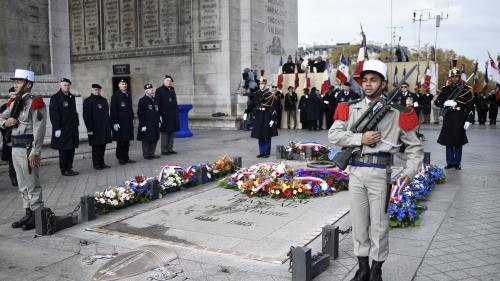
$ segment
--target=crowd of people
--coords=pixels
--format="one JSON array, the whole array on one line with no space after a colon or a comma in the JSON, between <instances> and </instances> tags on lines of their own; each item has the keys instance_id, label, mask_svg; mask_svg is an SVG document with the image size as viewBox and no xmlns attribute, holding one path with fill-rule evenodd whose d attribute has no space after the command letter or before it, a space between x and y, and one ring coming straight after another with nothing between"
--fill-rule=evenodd
<instances>
[{"instance_id":1,"label":"crowd of people","mask_svg":"<svg viewBox=\"0 0 500 281\"><path fill-rule=\"evenodd\" d=\"M45 135L47 119L51 120L52 127L50 147L59 152L59 168L63 176L74 176L80 174L72 169L75 151L79 144L79 119L76 107L75 97L71 92L72 83L67 77L60 80L58 92L51 96L48 110L42 98L31 94L34 81L34 73L29 70L17 69L13 78L14 87L9 90L9 100L0 107L0 127L3 141L2 160L9 162L9 174L12 185L18 186L26 213L21 219L12 223L12 227L27 230L35 228L34 210L43 206L42 188L39 179L40 156ZM102 87L97 83L90 86L91 94L83 100L83 118L87 131L89 144L92 148L92 163L95 170L110 168L104 161L104 155L107 144L116 141L116 157L120 165L136 162L129 157L129 146L134 137L134 114L132 106L132 99L126 80L119 80L118 89L113 94L109 103L101 94ZM173 149L175 132L180 128L177 98L173 85L174 79L169 75L165 75L162 85L156 89L149 83L144 85L144 95L139 101L137 110L138 124L136 135L138 140L142 142L142 152L144 159L150 160L161 157L156 152L157 143L161 138L161 155L178 154Z\"/></svg>"}]
</instances>

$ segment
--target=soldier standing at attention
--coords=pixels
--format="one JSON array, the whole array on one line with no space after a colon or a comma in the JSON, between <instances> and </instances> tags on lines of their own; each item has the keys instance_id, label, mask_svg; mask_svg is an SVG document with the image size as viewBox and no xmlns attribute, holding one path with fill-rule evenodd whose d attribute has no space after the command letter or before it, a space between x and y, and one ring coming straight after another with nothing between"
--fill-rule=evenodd
<instances>
[{"instance_id":1,"label":"soldier standing at attention","mask_svg":"<svg viewBox=\"0 0 500 281\"><path fill-rule=\"evenodd\" d=\"M135 161L129 158L129 152L130 140L134 140L133 125L133 120L134 116L133 114L131 94L127 90L127 82L123 79L121 79L118 84L119 89L114 93L111 99L110 110L110 116L113 129L113 140L117 141L116 150L116 156L120 165L124 165L128 163L135 163Z\"/></svg>"},{"instance_id":2,"label":"soldier standing at attention","mask_svg":"<svg viewBox=\"0 0 500 281\"><path fill-rule=\"evenodd\" d=\"M353 156L350 168L349 195L350 207L352 218L354 253L358 258L359 268L351 281L382 281L382 275L381 268L389 253L389 229L388 216L386 208L389 199L386 171L392 163L392 154L397 153L401 142L407 145L405 152L407 160L406 167L403 171L400 178L402 182L408 182L415 174L423 159L423 147L415 132L418 122L415 112L410 108L408 113L401 112L393 108L388 112L378 124L376 131L368 131L364 133L352 133L351 128L369 106L380 98L387 83L387 65L379 60L367 60L364 64L361 74L363 89L365 93L365 98L355 102L339 104L336 110L334 123L329 131L328 138L331 143L344 147L361 147L361 151ZM370 269L368 258L372 258L372 264Z\"/></svg>"},{"instance_id":3,"label":"soldier standing at attention","mask_svg":"<svg viewBox=\"0 0 500 281\"><path fill-rule=\"evenodd\" d=\"M109 113L109 105L106 99L100 95L102 87L98 84L92 84L91 86L92 90L91 95L83 101L83 117L87 130L89 143L92 147L92 160L94 169L99 170L111 167L104 163L104 156L107 143L111 143L112 139L111 132L111 123Z\"/></svg>"},{"instance_id":4,"label":"soldier standing at attention","mask_svg":"<svg viewBox=\"0 0 500 281\"><path fill-rule=\"evenodd\" d=\"M55 149L59 151L59 164L62 176L73 176L78 175L78 172L73 171L72 168L75 150L79 144L79 135L78 128L79 124L78 115L76 108L75 96L70 93L71 81L64 77L60 82L60 90L50 98L49 113L52 126L52 131L51 148Z\"/></svg>"},{"instance_id":5,"label":"soldier standing at attention","mask_svg":"<svg viewBox=\"0 0 500 281\"><path fill-rule=\"evenodd\" d=\"M26 211L25 216L12 224L12 228L22 228L24 230L29 230L35 228L35 221L34 210L43 206L42 195L42 190L39 180L39 168L42 146L45 135L47 115L45 103L41 97L36 97L30 93L34 82L34 73L28 70L16 69L14 78L10 78L14 81L16 95L15 99L11 99L7 106L6 110L0 115L0 128L9 130L10 138L9 142L12 144L12 159L17 176L18 186L21 195L23 207Z\"/></svg>"},{"instance_id":6,"label":"soldier standing at attention","mask_svg":"<svg viewBox=\"0 0 500 281\"><path fill-rule=\"evenodd\" d=\"M139 121L137 140L142 141L142 150L144 159L149 160L161 157L155 154L157 143L160 137L159 125L160 121L159 107L155 99L155 92L152 84L144 84L145 95L139 100L137 113Z\"/></svg>"},{"instance_id":7,"label":"soldier standing at attention","mask_svg":"<svg viewBox=\"0 0 500 281\"><path fill-rule=\"evenodd\" d=\"M253 111L253 106L257 106L251 136L253 138L257 138L259 146L259 153L256 158L268 158L270 154L271 144L271 138L278 135L277 126L277 119L278 115L277 112L279 108L278 99L275 92L270 92L268 88L266 88L267 83L267 79L263 79L259 84L259 91L256 92L256 103L249 105L244 114L243 119L246 119L248 112Z\"/></svg>"},{"instance_id":8,"label":"soldier standing at attention","mask_svg":"<svg viewBox=\"0 0 500 281\"><path fill-rule=\"evenodd\" d=\"M157 88L155 92L155 98L159 107L161 122L160 130L161 134L161 151L162 155L166 155L177 154L177 152L173 150L175 132L180 129L179 113L178 108L177 97L173 85L174 79L169 75L165 75L163 85Z\"/></svg>"},{"instance_id":9,"label":"soldier standing at attention","mask_svg":"<svg viewBox=\"0 0 500 281\"><path fill-rule=\"evenodd\" d=\"M460 171L461 167L462 148L468 141L466 131L472 123L473 109L473 97L470 86L461 84L461 71L457 68L453 68L451 71L452 84L442 87L441 93L435 101L435 105L445 110L442 128L438 139L438 143L446 147L446 157L447 165L445 169L455 168ZM458 91L456 98L452 96Z\"/></svg>"}]
</instances>

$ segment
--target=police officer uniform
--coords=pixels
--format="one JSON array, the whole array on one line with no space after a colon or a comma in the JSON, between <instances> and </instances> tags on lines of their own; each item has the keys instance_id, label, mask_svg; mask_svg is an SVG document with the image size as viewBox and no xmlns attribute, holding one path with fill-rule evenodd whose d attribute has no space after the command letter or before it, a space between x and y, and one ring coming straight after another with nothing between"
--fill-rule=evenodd
<instances>
[{"instance_id":1,"label":"police officer uniform","mask_svg":"<svg viewBox=\"0 0 500 281\"><path fill-rule=\"evenodd\" d=\"M104 156L107 143L111 143L112 139L111 132L111 122L109 112L109 105L107 100L99 94L94 94L94 93L86 98L83 103L83 117L87 130L89 144L92 148L92 160L94 169L99 170L111 167L104 163ZM98 84L92 84L91 88L100 90L103 88Z\"/></svg>"},{"instance_id":2,"label":"police officer uniform","mask_svg":"<svg viewBox=\"0 0 500 281\"><path fill-rule=\"evenodd\" d=\"M112 133L113 137L113 140L117 142L116 149L116 156L121 166L127 163L135 163L135 161L129 158L129 152L130 140L134 140L133 125L133 120L134 116L132 106L132 98L130 93L126 90L123 91L119 89L114 92L112 96L110 106L110 116L113 129ZM123 79L118 82L121 83L127 83Z\"/></svg>"},{"instance_id":3,"label":"police officer uniform","mask_svg":"<svg viewBox=\"0 0 500 281\"><path fill-rule=\"evenodd\" d=\"M462 146L468 143L466 132L466 130L472 122L473 110L473 97L470 86L464 85L457 97L453 101L453 95L462 85L458 82L442 87L441 93L435 101L435 105L446 110L443 119L443 125L438 139L438 143L446 147L446 153L447 169L452 168L461 169ZM460 77L461 74L459 68L453 68L450 75Z\"/></svg>"},{"instance_id":4,"label":"police officer uniform","mask_svg":"<svg viewBox=\"0 0 500 281\"><path fill-rule=\"evenodd\" d=\"M155 154L157 143L160 137L160 127L159 129L160 117L159 108L154 96L153 85L151 84L147 84L143 87L146 92L144 96L139 100L137 113L139 121L137 136L137 140L142 141L142 147L143 157L148 160L160 157ZM148 95L148 90L152 92L150 97Z\"/></svg>"},{"instance_id":5,"label":"police officer uniform","mask_svg":"<svg viewBox=\"0 0 500 281\"><path fill-rule=\"evenodd\" d=\"M18 186L21 196L23 206L26 210L26 215L18 221L12 224L13 229L22 227L24 231L35 228L34 210L43 206L42 195L42 190L39 180L39 164L46 127L47 113L45 104L41 97L36 97L29 92L25 92L22 96L18 96L8 104L6 109L0 116L0 127L4 129L8 128L7 123L9 118L17 118L16 125L12 126L11 138L12 154L12 159L17 176ZM27 82L34 83L34 73L28 70L16 69L13 80L23 80L25 86ZM19 116L11 116L11 111L14 113L20 104ZM30 165L29 159L35 160L34 165Z\"/></svg>"},{"instance_id":6,"label":"police officer uniform","mask_svg":"<svg viewBox=\"0 0 500 281\"><path fill-rule=\"evenodd\" d=\"M388 216L386 212L386 204L389 199L386 170L392 164L392 154L399 152L398 146L402 143L407 145L405 152L407 160L404 172L410 179L414 176L423 159L423 147L415 132L418 122L414 112L404 113L392 108L376 126L380 134L380 141L374 146L362 145L363 133L352 133L351 128L354 124L369 107L370 98L366 97L356 102L339 104L336 110L334 123L329 131L328 136L330 143L344 147L360 147L361 151L353 157L350 168L349 195L351 213L352 217L354 253L358 258L359 268L353 280L382 280L381 269L382 264L388 256L389 252L388 233L389 235ZM374 73L381 76L382 80L386 80L387 67L383 62L376 60L365 61L361 75L362 77L368 73ZM368 256L373 260L370 272Z\"/></svg>"},{"instance_id":7,"label":"police officer uniform","mask_svg":"<svg viewBox=\"0 0 500 281\"><path fill-rule=\"evenodd\" d=\"M161 153L164 155L177 154L173 149L174 141L174 133L180 129L179 113L178 108L177 99L174 87L162 85L156 89L155 94L155 98L157 101L161 118L161 124L160 128L161 136ZM169 78L173 82L174 82L173 78L169 75L165 75L165 79Z\"/></svg>"},{"instance_id":8,"label":"police officer uniform","mask_svg":"<svg viewBox=\"0 0 500 281\"><path fill-rule=\"evenodd\" d=\"M278 115L277 112L280 106L276 93L270 92L268 88L265 88L267 80L263 79L260 83L264 88L263 88L256 92L256 103L250 104L245 111L245 115L253 110L252 106L256 106L255 117L251 134L251 138L258 138L259 152L258 158L269 158L271 147L271 138L278 135L277 126L277 119Z\"/></svg>"},{"instance_id":9,"label":"police officer uniform","mask_svg":"<svg viewBox=\"0 0 500 281\"><path fill-rule=\"evenodd\" d=\"M79 122L76 106L75 96L69 92L65 93L61 90L60 90L51 97L49 107L50 120L52 125L52 131L51 148L59 150L59 162L61 174L67 176L73 176L78 175L78 172L73 171L72 168L75 150L79 144L79 134L78 130ZM64 78L59 82L64 83L69 83L71 86L71 80Z\"/></svg>"},{"instance_id":10,"label":"police officer uniform","mask_svg":"<svg viewBox=\"0 0 500 281\"><path fill-rule=\"evenodd\" d=\"M0 130L2 134L2 145L1 160L6 161L8 162L9 170L8 168L9 173L9 177L13 186L17 187L18 186L16 174L13 163L12 158L12 149L8 139L7 132L3 129L0 128ZM8 108L7 104L9 104L13 101L15 97L10 97L6 104L0 106L0 114ZM9 94L15 94L15 90L13 86L9 90Z\"/></svg>"}]
</instances>

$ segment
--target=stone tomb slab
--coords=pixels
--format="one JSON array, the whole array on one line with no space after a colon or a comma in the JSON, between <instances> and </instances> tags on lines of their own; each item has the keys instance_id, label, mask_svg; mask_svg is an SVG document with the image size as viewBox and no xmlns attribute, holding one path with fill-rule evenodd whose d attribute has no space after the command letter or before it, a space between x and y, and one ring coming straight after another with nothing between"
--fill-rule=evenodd
<instances>
[{"instance_id":1,"label":"stone tomb slab","mask_svg":"<svg viewBox=\"0 0 500 281\"><path fill-rule=\"evenodd\" d=\"M139 212L92 228L90 230L142 239L154 240L177 246L231 255L257 260L280 263L285 263L290 246L303 246L311 241L320 233L323 226L333 223L345 215L349 210L348 205L347 192L340 192L330 196L300 200L277 200L269 198L249 198L237 191L220 188L214 184L205 191L196 193L152 210Z\"/></svg>"}]
</instances>

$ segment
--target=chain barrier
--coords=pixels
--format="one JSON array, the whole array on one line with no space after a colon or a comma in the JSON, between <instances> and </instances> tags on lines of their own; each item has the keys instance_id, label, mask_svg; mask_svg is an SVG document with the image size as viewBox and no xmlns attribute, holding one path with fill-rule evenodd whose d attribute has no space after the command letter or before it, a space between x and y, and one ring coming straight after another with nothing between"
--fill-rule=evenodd
<instances>
[{"instance_id":1,"label":"chain barrier","mask_svg":"<svg viewBox=\"0 0 500 281\"><path fill-rule=\"evenodd\" d=\"M344 230L339 230L339 232L341 235L345 235L351 233L352 231L352 226L350 226L350 227Z\"/></svg>"}]
</instances>

